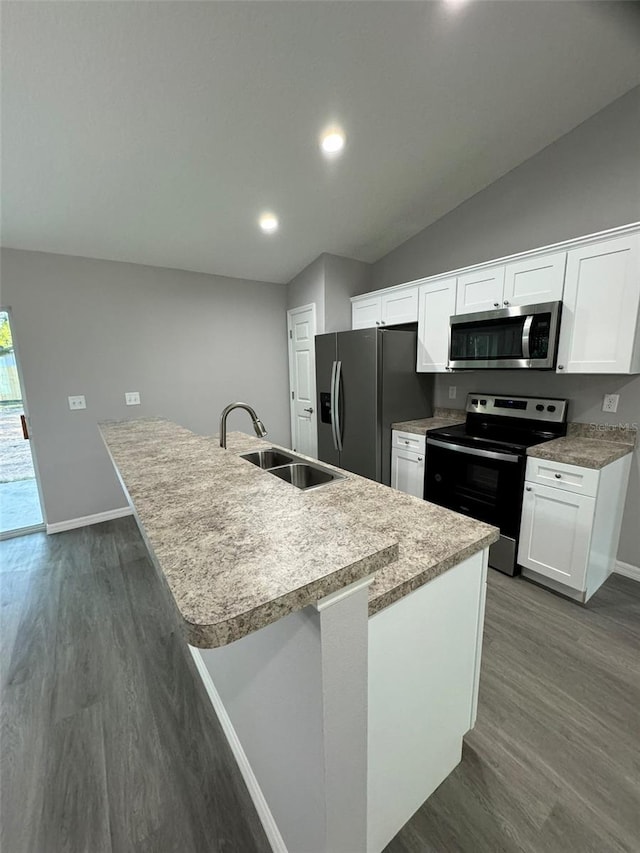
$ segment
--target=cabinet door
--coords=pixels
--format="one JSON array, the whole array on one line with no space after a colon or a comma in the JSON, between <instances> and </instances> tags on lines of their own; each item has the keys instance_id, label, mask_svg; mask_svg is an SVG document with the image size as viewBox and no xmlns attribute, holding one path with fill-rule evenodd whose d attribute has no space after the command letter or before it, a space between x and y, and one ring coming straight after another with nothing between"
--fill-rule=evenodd
<instances>
[{"instance_id":1,"label":"cabinet door","mask_svg":"<svg viewBox=\"0 0 640 853\"><path fill-rule=\"evenodd\" d=\"M446 371L448 362L449 330L450 316L456 314L456 278L447 278L420 285L419 293L417 361L417 372L433 373Z\"/></svg>"},{"instance_id":2,"label":"cabinet door","mask_svg":"<svg viewBox=\"0 0 640 853\"><path fill-rule=\"evenodd\" d=\"M533 257L506 265L503 307L514 306L520 306L561 300L563 292L566 261L566 252L552 254Z\"/></svg>"},{"instance_id":3,"label":"cabinet door","mask_svg":"<svg viewBox=\"0 0 640 853\"><path fill-rule=\"evenodd\" d=\"M557 371L567 373L640 373L640 348L635 343L640 300L640 234L636 233L578 248L568 252Z\"/></svg>"},{"instance_id":4,"label":"cabinet door","mask_svg":"<svg viewBox=\"0 0 640 853\"><path fill-rule=\"evenodd\" d=\"M380 324L381 316L381 298L379 294L374 296L367 296L352 302L352 329L371 328Z\"/></svg>"},{"instance_id":5,"label":"cabinet door","mask_svg":"<svg viewBox=\"0 0 640 853\"><path fill-rule=\"evenodd\" d=\"M502 307L505 275L505 267L501 265L496 267L490 267L475 271L459 276L457 280L457 293L456 314L489 311Z\"/></svg>"},{"instance_id":6,"label":"cabinet door","mask_svg":"<svg viewBox=\"0 0 640 853\"><path fill-rule=\"evenodd\" d=\"M521 530L518 552L518 561L522 566L581 592L586 589L586 575L595 505L595 498L574 494L563 490L525 482Z\"/></svg>"},{"instance_id":7,"label":"cabinet door","mask_svg":"<svg viewBox=\"0 0 640 853\"><path fill-rule=\"evenodd\" d=\"M418 319L418 286L408 288L404 288L382 294L381 297L381 325L387 325L409 323L415 323Z\"/></svg>"},{"instance_id":8,"label":"cabinet door","mask_svg":"<svg viewBox=\"0 0 640 853\"><path fill-rule=\"evenodd\" d=\"M424 479L425 469L424 454L393 448L392 455L391 486L396 489L422 499L424 495Z\"/></svg>"}]
</instances>

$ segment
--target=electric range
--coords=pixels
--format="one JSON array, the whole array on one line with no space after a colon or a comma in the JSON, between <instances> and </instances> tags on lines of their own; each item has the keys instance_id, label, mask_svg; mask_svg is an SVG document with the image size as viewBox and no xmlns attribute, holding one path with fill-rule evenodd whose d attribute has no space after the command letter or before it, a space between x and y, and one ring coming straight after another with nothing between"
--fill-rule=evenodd
<instances>
[{"instance_id":1,"label":"electric range","mask_svg":"<svg viewBox=\"0 0 640 853\"><path fill-rule=\"evenodd\" d=\"M489 394L472 393L467 396L465 423L432 430L427 433L427 451L424 494L425 499L496 526L500 529L500 539L489 549L489 565L509 575L518 573L517 551L526 467L526 448L567 434L567 400L557 399L499 396Z\"/></svg>"}]
</instances>

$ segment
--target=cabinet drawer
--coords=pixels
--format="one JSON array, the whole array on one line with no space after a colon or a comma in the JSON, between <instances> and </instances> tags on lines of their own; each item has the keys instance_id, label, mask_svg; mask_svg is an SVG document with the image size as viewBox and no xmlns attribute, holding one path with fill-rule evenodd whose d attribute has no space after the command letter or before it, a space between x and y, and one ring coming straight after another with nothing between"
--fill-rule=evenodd
<instances>
[{"instance_id":1,"label":"cabinet drawer","mask_svg":"<svg viewBox=\"0 0 640 853\"><path fill-rule=\"evenodd\" d=\"M530 482L562 489L577 494L582 494L592 497L596 497L600 474L599 470L586 468L555 462L533 457L529 457L527 461L526 479Z\"/></svg>"},{"instance_id":2,"label":"cabinet drawer","mask_svg":"<svg viewBox=\"0 0 640 853\"><path fill-rule=\"evenodd\" d=\"M392 433L392 447L404 450L412 450L421 453L425 453L426 443L426 436L393 430Z\"/></svg>"}]
</instances>

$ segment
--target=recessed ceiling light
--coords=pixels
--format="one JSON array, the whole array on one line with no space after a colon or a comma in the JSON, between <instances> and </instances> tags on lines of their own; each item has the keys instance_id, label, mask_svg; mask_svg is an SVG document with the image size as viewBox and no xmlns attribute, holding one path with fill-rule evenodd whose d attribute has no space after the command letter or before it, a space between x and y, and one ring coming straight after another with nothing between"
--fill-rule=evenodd
<instances>
[{"instance_id":1,"label":"recessed ceiling light","mask_svg":"<svg viewBox=\"0 0 640 853\"><path fill-rule=\"evenodd\" d=\"M344 147L345 143L345 136L343 131L338 127L331 127L324 131L321 136L320 143L322 149L325 154L334 156L340 153Z\"/></svg>"},{"instance_id":2,"label":"recessed ceiling light","mask_svg":"<svg viewBox=\"0 0 640 853\"><path fill-rule=\"evenodd\" d=\"M259 217L259 224L262 231L268 234L272 234L278 230L279 224L278 218L273 213L265 212Z\"/></svg>"}]
</instances>

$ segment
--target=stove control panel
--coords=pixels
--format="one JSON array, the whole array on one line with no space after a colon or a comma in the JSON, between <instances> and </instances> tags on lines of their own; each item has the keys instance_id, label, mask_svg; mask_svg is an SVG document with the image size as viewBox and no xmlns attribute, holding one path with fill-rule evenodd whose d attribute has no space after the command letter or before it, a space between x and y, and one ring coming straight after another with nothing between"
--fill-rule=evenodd
<instances>
[{"instance_id":1,"label":"stove control panel","mask_svg":"<svg viewBox=\"0 0 640 853\"><path fill-rule=\"evenodd\" d=\"M516 417L558 423L566 422L568 404L566 400L556 399L517 397L472 393L467 396L466 412L473 414Z\"/></svg>"}]
</instances>

